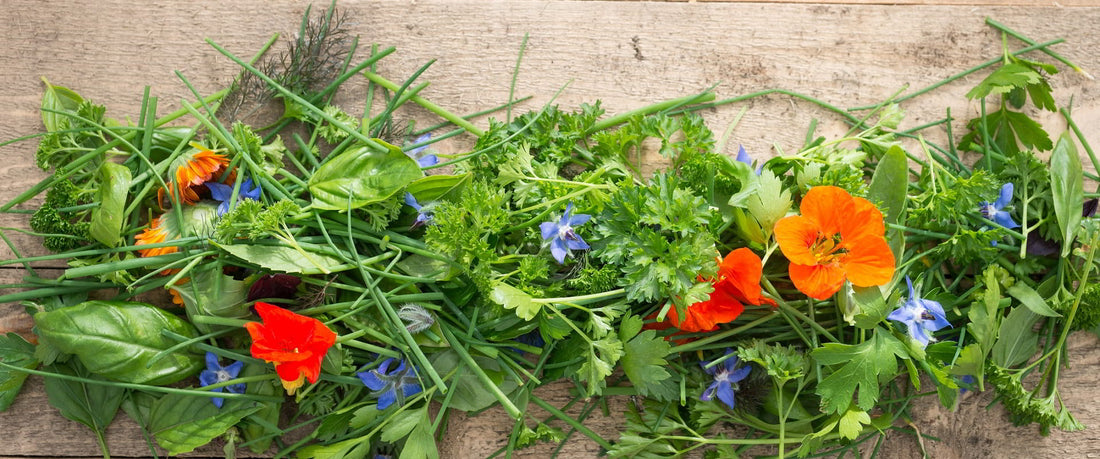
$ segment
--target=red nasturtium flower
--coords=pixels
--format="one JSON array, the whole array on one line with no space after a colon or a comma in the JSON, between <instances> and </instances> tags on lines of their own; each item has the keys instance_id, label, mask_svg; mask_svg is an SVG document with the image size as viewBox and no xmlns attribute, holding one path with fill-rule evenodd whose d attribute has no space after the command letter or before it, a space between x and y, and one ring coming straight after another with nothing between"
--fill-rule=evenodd
<instances>
[{"instance_id":1,"label":"red nasturtium flower","mask_svg":"<svg viewBox=\"0 0 1100 459\"><path fill-rule=\"evenodd\" d=\"M790 277L796 288L810 297L821 300L828 298L838 291L846 280L859 287L882 285L890 281L895 271L895 259L884 237L885 229L882 213L867 199L852 196L844 189L832 186L819 186L808 190L800 205L801 215L784 217L775 224L774 234L781 250L790 262L789 271Z\"/></svg>"},{"instance_id":2,"label":"red nasturtium flower","mask_svg":"<svg viewBox=\"0 0 1100 459\"><path fill-rule=\"evenodd\" d=\"M287 393L291 395L308 379L310 383L316 382L319 377L322 360L327 351L335 342L336 334L317 319L301 315L268 303L258 302L254 305L263 323L251 322L244 325L252 337L251 356L273 363Z\"/></svg>"},{"instance_id":3,"label":"red nasturtium flower","mask_svg":"<svg viewBox=\"0 0 1100 459\"><path fill-rule=\"evenodd\" d=\"M692 304L686 310L685 317L681 321L674 307L667 313L667 322L685 332L699 332L716 330L717 325L734 321L744 310L744 305L777 304L772 300L762 296L760 284L762 273L762 263L760 258L748 248L740 248L730 252L720 261L718 275L714 282L714 289L708 300Z\"/></svg>"}]
</instances>

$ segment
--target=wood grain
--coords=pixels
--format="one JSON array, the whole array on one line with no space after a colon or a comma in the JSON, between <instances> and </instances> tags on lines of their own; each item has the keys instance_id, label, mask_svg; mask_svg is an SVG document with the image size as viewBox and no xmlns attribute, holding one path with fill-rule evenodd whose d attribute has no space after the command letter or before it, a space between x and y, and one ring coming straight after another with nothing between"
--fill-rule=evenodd
<instances>
[{"instance_id":1,"label":"wood grain","mask_svg":"<svg viewBox=\"0 0 1100 459\"><path fill-rule=\"evenodd\" d=\"M1055 50L1094 73L1100 73L1099 7L1061 8L1034 1L1027 7L973 4L964 6L685 2L444 1L344 0L339 4L354 13L354 29L365 42L398 48L379 65L379 72L400 81L431 59L438 59L422 77L433 84L421 94L450 110L467 114L506 102L521 40L530 37L515 87L516 95L533 95L525 110L553 101L565 109L599 99L612 114L715 87L720 99L772 88L790 89L845 108L876 103L905 87L918 89L998 55L1002 39L982 22L987 15L1039 41L1066 38ZM180 99L194 99L175 71L205 95L222 88L238 73L233 63L202 42L205 37L246 58L274 33L293 34L306 4L298 1L204 0L166 5L118 0L45 1L9 0L1 10L0 89L0 139L11 139L40 132L41 76L108 106L108 117L136 119L145 86L159 99L160 114L180 108ZM1032 427L1011 428L999 406L986 411L989 393L967 399L956 414L922 401L915 411L913 425L944 440L926 443L933 457L1079 457L1100 450L1100 436L1092 430L1041 438ZM742 143L755 155L797 150L812 119L821 120L820 134L837 134L845 129L837 116L799 99L773 94L705 112L710 127L722 133L743 108L747 111L732 133L731 149ZM98 452L89 432L59 417L45 402L40 382L34 379L12 409L0 415L0 430L17 441L0 450L0 455L41 457L92 456ZM500 411L492 410L478 417L452 419L441 449L445 457L482 458L501 446L512 426ZM1095 405L1097 339L1075 335L1071 355L1074 366L1063 374L1063 388L1076 415L1087 425L1100 423L1100 412ZM908 116L903 126L916 126L945 117L947 107L957 119L974 115L978 109L961 96L985 74L977 74L903 104ZM1100 94L1095 83L1067 69L1053 79L1058 102L1074 101L1074 117L1091 145L1100 145ZM34 140L0 146L0 198L6 201L46 175L33 165ZM116 457L145 457L149 453L134 424L123 420L111 428L109 440ZM614 439L626 400L611 398L606 415L589 422L594 429ZM920 457L913 438L890 433L885 456L893 458ZM0 326L25 331L29 324L18 305L2 305ZM595 445L574 435L562 457L596 457ZM340 96L342 106L362 106L364 82L352 80ZM5 231L24 256L45 254L33 238ZM568 385L556 384L539 392L560 405L567 398ZM2 215L0 226L26 228L26 216ZM1064 123L1055 115L1046 115L1043 125L1057 133ZM19 268L0 269L5 283L20 276ZM547 457L548 447L522 452L521 457ZM442 147L459 150L470 143L468 137ZM10 248L0 245L0 260L14 257ZM407 116L429 121L426 112L413 110ZM49 269L65 266L55 261L35 264ZM207 448L200 455L221 455L217 448Z\"/></svg>"}]
</instances>

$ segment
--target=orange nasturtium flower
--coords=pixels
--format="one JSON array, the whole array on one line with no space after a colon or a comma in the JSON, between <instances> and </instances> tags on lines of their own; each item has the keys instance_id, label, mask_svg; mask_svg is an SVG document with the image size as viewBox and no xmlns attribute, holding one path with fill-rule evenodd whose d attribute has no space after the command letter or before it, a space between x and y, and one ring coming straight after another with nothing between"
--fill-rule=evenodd
<instances>
[{"instance_id":1,"label":"orange nasturtium flower","mask_svg":"<svg viewBox=\"0 0 1100 459\"><path fill-rule=\"evenodd\" d=\"M670 309L666 318L672 325L685 332L699 332L716 330L717 325L733 321L743 312L745 304L756 305L769 304L775 306L774 301L761 295L760 281L762 274L762 263L760 258L748 248L740 248L730 252L720 261L718 275L714 282L714 289L708 300L692 304L687 308L685 316L682 321L674 308Z\"/></svg>"},{"instance_id":2,"label":"orange nasturtium flower","mask_svg":"<svg viewBox=\"0 0 1100 459\"><path fill-rule=\"evenodd\" d=\"M319 379L321 363L326 353L336 340L336 334L319 320L298 314L268 303L257 302L255 307L263 323L251 322L244 324L253 341L250 351L252 356L274 364L277 373L288 394L292 396L307 378L311 384Z\"/></svg>"},{"instance_id":3,"label":"orange nasturtium flower","mask_svg":"<svg viewBox=\"0 0 1100 459\"><path fill-rule=\"evenodd\" d=\"M882 212L866 199L852 196L844 189L832 186L818 186L809 190L801 201L801 216L787 216L774 225L774 234L781 250L790 262L789 275L796 288L810 297L821 300L831 297L847 281L858 287L878 286L889 282L894 274L895 260L884 236L885 230Z\"/></svg>"},{"instance_id":4,"label":"orange nasturtium flower","mask_svg":"<svg viewBox=\"0 0 1100 459\"><path fill-rule=\"evenodd\" d=\"M191 142L192 150L181 155L173 161L169 168L169 186L173 188L176 196L181 198L186 204L193 204L199 200L199 194L192 188L216 179L225 171L229 164L228 158L197 143ZM158 195L161 203L166 202L164 194L167 190L161 189Z\"/></svg>"}]
</instances>

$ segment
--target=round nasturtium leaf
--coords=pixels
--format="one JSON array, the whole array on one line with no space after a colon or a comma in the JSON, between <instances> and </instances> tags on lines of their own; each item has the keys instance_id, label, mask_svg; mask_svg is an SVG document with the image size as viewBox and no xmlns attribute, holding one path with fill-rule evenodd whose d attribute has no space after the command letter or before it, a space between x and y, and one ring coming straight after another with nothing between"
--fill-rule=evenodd
<instances>
[{"instance_id":1,"label":"round nasturtium leaf","mask_svg":"<svg viewBox=\"0 0 1100 459\"><path fill-rule=\"evenodd\" d=\"M180 349L156 359L157 355L179 343L175 340L164 335L161 331L169 331L187 338L197 337L198 333L192 325L176 316L146 303L92 300L64 308L35 314L36 332L41 342L78 358L89 371L118 381L141 384L160 385L170 384L194 375L205 367L203 356Z\"/></svg>"}]
</instances>

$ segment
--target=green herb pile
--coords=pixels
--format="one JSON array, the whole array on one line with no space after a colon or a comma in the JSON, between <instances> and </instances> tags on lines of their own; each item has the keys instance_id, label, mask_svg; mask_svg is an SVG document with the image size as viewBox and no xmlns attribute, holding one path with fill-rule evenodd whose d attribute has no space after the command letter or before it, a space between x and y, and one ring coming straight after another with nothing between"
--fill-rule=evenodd
<instances>
[{"instance_id":1,"label":"green herb pile","mask_svg":"<svg viewBox=\"0 0 1100 459\"><path fill-rule=\"evenodd\" d=\"M724 458L744 454L827 455L877 448L890 431L904 431L914 398L932 395L951 408L962 390L993 391L1015 422L1065 430L1083 429L1062 402L1057 384L1070 332L1100 325L1100 287L1096 287L1096 193L1086 192L1080 152L1100 164L1046 78L1060 67L1022 57L1040 52L1079 71L1056 53L990 20L1006 36L1004 55L968 72L986 75L966 96L982 108L961 133L952 132L952 117L911 130L898 130L905 101L932 88L849 111L789 91L771 90L720 100L711 90L609 117L597 101L572 110L552 105L512 117L514 99L489 112L459 116L421 98L417 75L398 84L373 71L393 48L361 50L344 16L334 8L304 18L297 38L282 53L266 49L250 60L210 44L243 69L232 86L212 94L197 93L175 113L158 114L157 99L146 92L141 112L120 120L74 91L46 82L36 161L50 176L2 207L26 216L32 233L55 255L5 260L28 268L23 283L3 286L1 302L22 302L34 319L37 343L14 334L0 337L0 409L7 409L29 374L44 375L50 402L66 417L92 428L107 456L104 432L120 409L142 426L153 444L174 456L221 438L229 455L235 448L298 457L434 457L451 413L500 409L516 423L497 455L536 445L589 439L617 457L672 457L691 452ZM730 156L700 115L702 109L726 109L767 94L803 98L851 125L846 136L826 139L810 131L798 152ZM618 435L600 436L584 420L608 395L633 397ZM350 113L331 103L343 82L366 78L365 113ZM581 416L570 416L535 393L536 387L567 380ZM1032 117L1039 110L1060 112L1071 130L1050 134ZM65 259L69 266L60 278L39 277L31 263ZM441 124L425 127L406 121L409 103L438 115ZM443 156L434 145L457 135L474 142L469 151ZM817 193L829 193L856 211L839 223ZM274 105L282 116L262 126L247 122ZM931 143L922 134L945 130L948 142ZM660 164L638 162L644 151L659 153ZM467 120L490 115L483 129ZM1029 46L1013 52L1008 38Z\"/></svg>"}]
</instances>

